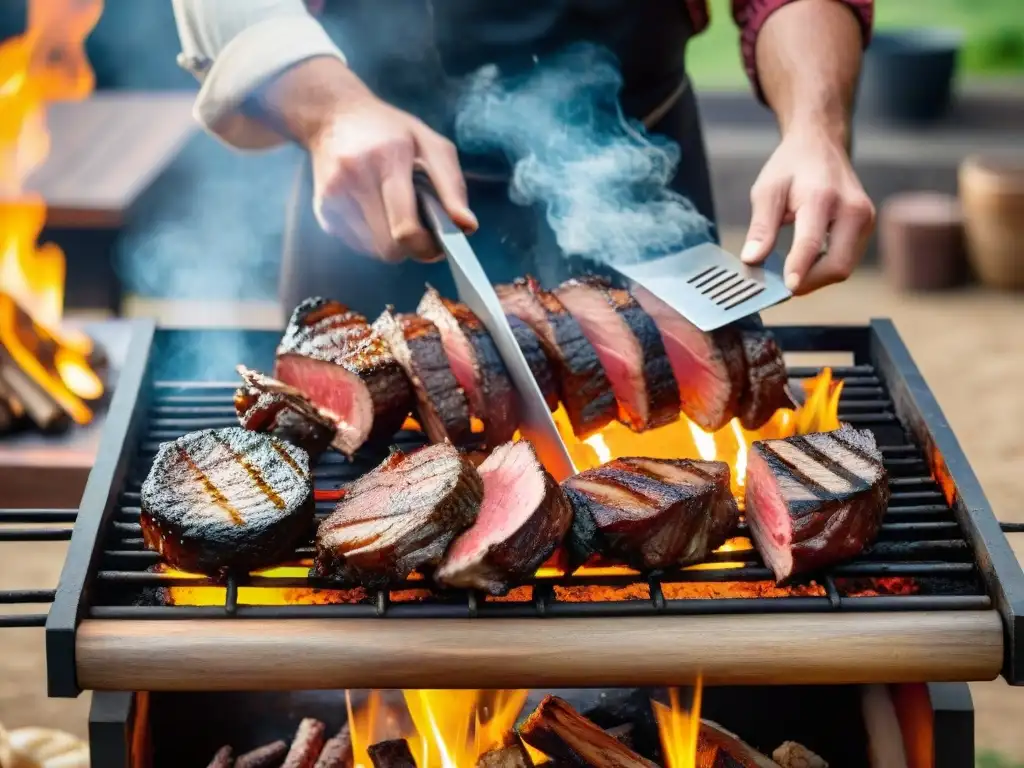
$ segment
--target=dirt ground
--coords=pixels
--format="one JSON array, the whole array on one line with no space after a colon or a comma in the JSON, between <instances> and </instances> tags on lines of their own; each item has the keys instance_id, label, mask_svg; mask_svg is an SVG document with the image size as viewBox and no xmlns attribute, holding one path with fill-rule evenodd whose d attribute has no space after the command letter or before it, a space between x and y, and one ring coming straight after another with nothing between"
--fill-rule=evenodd
<instances>
[{"instance_id":1,"label":"dirt ground","mask_svg":"<svg viewBox=\"0 0 1024 768\"><path fill-rule=\"evenodd\" d=\"M1022 297L993 294L978 290L918 297L893 293L876 274L865 272L847 283L774 309L765 318L773 324L858 323L873 317L892 317L956 432L1001 520L1024 522L1024 505L1020 504L1024 456L1024 396L1019 388L1024 375L1024 308ZM88 700L50 700L46 698L42 630L0 630L0 720L5 726L46 725L85 735ZM1024 692L998 682L973 685L977 717L977 747L994 750L1024 762ZM62 544L42 544L0 548L0 588L43 587L57 583L63 552ZM1012 537L1018 557L1024 556L1024 533Z\"/></svg>"}]
</instances>

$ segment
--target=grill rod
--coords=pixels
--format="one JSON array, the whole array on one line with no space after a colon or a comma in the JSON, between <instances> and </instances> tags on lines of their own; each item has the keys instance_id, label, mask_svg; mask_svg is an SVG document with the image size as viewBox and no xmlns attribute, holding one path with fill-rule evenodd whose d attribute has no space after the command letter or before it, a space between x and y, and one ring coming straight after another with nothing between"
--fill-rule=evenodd
<instances>
[{"instance_id":1,"label":"grill rod","mask_svg":"<svg viewBox=\"0 0 1024 768\"><path fill-rule=\"evenodd\" d=\"M47 541L65 541L71 538L72 527L41 527L46 524L73 524L77 518L78 509L0 509L0 543ZM53 603L56 589L0 589L0 605L37 605ZM0 628L29 627L41 627L46 624L47 613L0 613ZM14 525L32 527L7 527Z\"/></svg>"}]
</instances>

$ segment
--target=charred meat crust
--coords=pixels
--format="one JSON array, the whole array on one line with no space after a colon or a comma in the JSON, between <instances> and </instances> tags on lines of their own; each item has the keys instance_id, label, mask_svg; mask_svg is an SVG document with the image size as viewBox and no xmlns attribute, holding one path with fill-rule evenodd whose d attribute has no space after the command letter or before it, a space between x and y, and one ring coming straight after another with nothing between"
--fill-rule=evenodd
<instances>
[{"instance_id":1,"label":"charred meat crust","mask_svg":"<svg viewBox=\"0 0 1024 768\"><path fill-rule=\"evenodd\" d=\"M746 513L753 541L780 583L857 556L876 538L886 511L890 495L887 472L871 432L843 425L839 430L754 443L751 452L747 486ZM772 552L783 543L773 539L772 532L764 522L757 489L769 481L781 495L791 527L790 542L791 563L788 571L777 565Z\"/></svg>"},{"instance_id":2,"label":"charred meat crust","mask_svg":"<svg viewBox=\"0 0 1024 768\"><path fill-rule=\"evenodd\" d=\"M236 390L233 401L241 426L253 431L270 433L307 451L311 465L315 464L324 451L330 446L335 434L334 423L306 399L300 390L240 365L236 368L244 383Z\"/></svg>"},{"instance_id":3,"label":"charred meat crust","mask_svg":"<svg viewBox=\"0 0 1024 768\"><path fill-rule=\"evenodd\" d=\"M235 427L189 433L161 446L141 490L141 526L145 543L171 565L185 571L216 574L226 571L246 572L276 564L291 555L295 547L311 533L315 506L308 458L304 450L272 436Z\"/></svg>"},{"instance_id":4,"label":"charred meat crust","mask_svg":"<svg viewBox=\"0 0 1024 768\"><path fill-rule=\"evenodd\" d=\"M472 523L478 513L483 496L483 483L475 467L450 444L434 444L406 454L396 450L377 467L352 484L331 515L320 524L315 541L316 554L311 575L376 588L404 580L413 570L437 566L452 540Z\"/></svg>"},{"instance_id":5,"label":"charred meat crust","mask_svg":"<svg viewBox=\"0 0 1024 768\"><path fill-rule=\"evenodd\" d=\"M554 361L561 400L577 438L582 439L599 430L616 418L617 407L611 385L592 344L588 341L578 323L555 296L542 288L535 278L519 278L511 284L497 286L496 290L505 313L517 316L534 330L550 360Z\"/></svg>"},{"instance_id":6,"label":"charred meat crust","mask_svg":"<svg viewBox=\"0 0 1024 768\"><path fill-rule=\"evenodd\" d=\"M482 590L494 595L505 595L515 583L531 576L562 542L571 526L573 511L568 499L562 489L540 462L531 443L520 441L499 447L479 469L484 485L484 503L491 501L487 497L489 486L494 493L496 479L499 492L503 491L501 473L515 470L510 462L529 461L529 470L542 478L542 494L527 517L505 538L487 543L486 539L469 552L460 552L461 538L454 541L434 578L443 586ZM499 525L504 521L484 520L482 515L462 536L486 536L486 531L475 531L476 526L484 524Z\"/></svg>"},{"instance_id":7,"label":"charred meat crust","mask_svg":"<svg viewBox=\"0 0 1024 768\"><path fill-rule=\"evenodd\" d=\"M680 410L679 390L659 331L653 320L641 307L633 296L625 289L613 287L609 281L601 277L593 276L566 281L556 292L556 296L574 315L579 322L582 313L573 309L578 292L593 291L610 311L606 319L598 320L599 335L606 339L621 333L621 343L615 345L619 354L635 354L638 359L629 361L638 367L638 371L630 371L631 377L636 376L642 380L643 391L632 393L627 397L618 399L619 421L634 431L641 432L674 422L679 418ZM592 330L589 339L596 349L600 348L601 341ZM588 325L581 322L581 327L586 335ZM619 320L619 328L615 327L613 317Z\"/></svg>"},{"instance_id":8,"label":"charred meat crust","mask_svg":"<svg viewBox=\"0 0 1024 768\"><path fill-rule=\"evenodd\" d=\"M787 390L788 375L783 357L772 333L767 330L743 330L741 334L742 347L745 361L746 381L740 400L739 413L741 424L745 429L752 430L760 428L780 409L793 408L794 404Z\"/></svg>"},{"instance_id":9,"label":"charred meat crust","mask_svg":"<svg viewBox=\"0 0 1024 768\"><path fill-rule=\"evenodd\" d=\"M600 467L585 471L562 482L573 508L574 518L569 537L570 566L575 569L595 555L624 562L641 571L646 571L699 562L724 541L738 520L738 509L729 489L729 468L724 463L687 460L657 460L636 457L613 460Z\"/></svg>"},{"instance_id":10,"label":"charred meat crust","mask_svg":"<svg viewBox=\"0 0 1024 768\"><path fill-rule=\"evenodd\" d=\"M445 352L440 332L430 320L415 314L395 314L392 307L387 307L374 323L372 327L388 344L395 358L404 370L412 385L416 398L416 413L429 439L434 442L449 441L457 445L467 445L471 439L469 408L465 393L457 382Z\"/></svg>"},{"instance_id":11,"label":"charred meat crust","mask_svg":"<svg viewBox=\"0 0 1024 768\"><path fill-rule=\"evenodd\" d=\"M539 387L549 409L554 412L558 407L559 400L556 381L552 364L542 346L539 338L532 328L515 315L505 315L519 347L525 358L532 374Z\"/></svg>"},{"instance_id":12,"label":"charred meat crust","mask_svg":"<svg viewBox=\"0 0 1024 768\"><path fill-rule=\"evenodd\" d=\"M444 298L429 284L416 312L433 322L446 337L446 344L459 343L449 335L460 333L468 345L469 363L472 374L472 382L463 382L474 415L483 422L485 443L489 447L495 447L511 439L518 426L518 415L516 393L505 365L491 336L479 318L464 304Z\"/></svg>"},{"instance_id":13,"label":"charred meat crust","mask_svg":"<svg viewBox=\"0 0 1024 768\"><path fill-rule=\"evenodd\" d=\"M277 351L278 363L275 367L275 376L287 380L280 365L281 358L296 355L343 368L358 378L367 389L373 408L372 424L365 442L378 443L388 440L399 430L411 408L412 394L408 380L384 341L370 327L365 317L348 309L338 302L316 297L301 302L293 312ZM341 450L350 454L360 446L356 445ZM299 389L303 388L300 381L286 381Z\"/></svg>"}]
</instances>

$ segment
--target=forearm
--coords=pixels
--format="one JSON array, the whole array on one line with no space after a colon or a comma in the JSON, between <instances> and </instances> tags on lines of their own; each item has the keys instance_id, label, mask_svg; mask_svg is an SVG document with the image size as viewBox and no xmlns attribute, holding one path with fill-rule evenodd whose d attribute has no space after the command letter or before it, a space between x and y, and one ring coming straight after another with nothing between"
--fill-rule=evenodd
<instances>
[{"instance_id":1,"label":"forearm","mask_svg":"<svg viewBox=\"0 0 1024 768\"><path fill-rule=\"evenodd\" d=\"M777 9L764 23L757 40L755 55L757 73L765 99L774 112L784 136L794 129L820 131L845 144L849 143L849 128L865 37L862 26L848 5L836 0L797 0Z\"/></svg>"}]
</instances>

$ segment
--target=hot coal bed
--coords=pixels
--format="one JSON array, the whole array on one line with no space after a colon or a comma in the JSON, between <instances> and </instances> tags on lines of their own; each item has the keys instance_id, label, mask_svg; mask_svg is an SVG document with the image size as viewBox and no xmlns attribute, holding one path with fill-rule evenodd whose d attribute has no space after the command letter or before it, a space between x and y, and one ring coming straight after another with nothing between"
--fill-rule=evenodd
<instances>
[{"instance_id":1,"label":"hot coal bed","mask_svg":"<svg viewBox=\"0 0 1024 768\"><path fill-rule=\"evenodd\" d=\"M93 748L108 756L134 742L137 759L153 747L153 765L203 765L224 742L241 749L293 732L301 717L317 717L334 729L345 711L339 688L590 688L685 685L701 674L707 684L703 713L768 753L787 738L822 747L832 765L862 765L864 729L850 720L836 734L836 712L857 699L862 684L990 679L1000 673L1015 686L1024 681L1020 660L1024 576L962 451L891 322L878 320L867 326L774 328L786 353L846 353L850 363L832 370L844 383L838 418L875 434L890 480L892 495L878 541L854 560L778 592L756 550L718 551L712 559L730 566L637 576L621 573L534 577L516 599L493 599L471 592L432 593L416 582L337 597L337 587L312 580L304 572L215 581L167 572L143 545L139 527L139 490L159 443L197 429L235 425L232 370L238 359L216 359L220 350L237 346L232 335L217 331L158 331L149 344L135 344L113 402L97 464L90 477L46 631L50 695L75 696L83 689L98 690L93 713ZM962 685L930 685L928 700L937 740L946 717L959 718L957 745L936 746L934 765L968 765L940 760L970 749L970 699ZM381 459L367 454L350 463L326 456L314 473L319 518L331 511L333 493ZM245 336L246 364L269 367L278 334L253 332ZM171 586L220 590L214 604L179 605L168 599ZM197 366L220 380L182 380L181 350L211 351ZM814 377L820 368L790 368L791 379ZM302 600L266 600L289 589L303 594ZM410 447L419 436L402 432L395 442ZM309 558L309 546L296 550L296 559ZM187 745L172 734L191 733Z\"/></svg>"}]
</instances>

